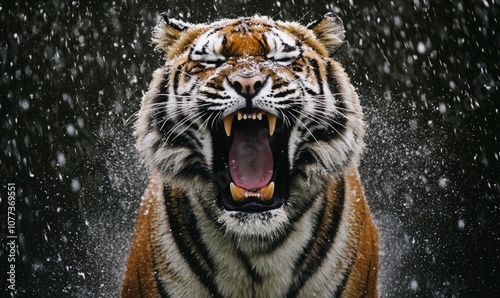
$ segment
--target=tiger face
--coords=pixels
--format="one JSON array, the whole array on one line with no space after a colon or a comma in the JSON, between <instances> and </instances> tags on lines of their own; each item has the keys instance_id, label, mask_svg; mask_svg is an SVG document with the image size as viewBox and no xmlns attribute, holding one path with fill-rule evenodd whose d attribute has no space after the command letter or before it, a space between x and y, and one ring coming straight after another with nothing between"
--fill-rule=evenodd
<instances>
[{"instance_id":1,"label":"tiger face","mask_svg":"<svg viewBox=\"0 0 500 298\"><path fill-rule=\"evenodd\" d=\"M281 22L262 17L243 18L195 25L164 18L155 31L154 40L158 49L166 53L167 63L155 72L150 88L143 100L136 128L137 146L147 164L168 184L185 194L194 210L216 226L225 234L242 240L249 239L248 250L256 250L281 240L307 210L317 203L317 198L328 182L356 166L363 143L364 130L361 109L355 92L341 65L332 58L333 53L343 42L343 28L340 19L333 15L328 15L320 21L306 26L290 22Z\"/></svg>"}]
</instances>

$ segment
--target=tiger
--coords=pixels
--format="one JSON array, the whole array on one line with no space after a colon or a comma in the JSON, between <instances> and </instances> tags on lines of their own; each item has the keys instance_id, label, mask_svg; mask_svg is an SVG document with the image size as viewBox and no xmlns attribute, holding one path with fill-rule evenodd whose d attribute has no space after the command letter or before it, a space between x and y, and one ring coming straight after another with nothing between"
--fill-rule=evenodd
<instances>
[{"instance_id":1,"label":"tiger","mask_svg":"<svg viewBox=\"0 0 500 298\"><path fill-rule=\"evenodd\" d=\"M357 94L335 53L345 40L342 20L332 12L307 25L292 21L277 21L265 16L242 17L195 24L161 15L151 37L156 50L165 55L165 64L154 72L148 91L143 96L135 126L136 147L148 169L149 181L143 196L121 287L121 297L377 297L378 253L378 233L365 198L358 170L361 152L364 146L365 122Z\"/></svg>"}]
</instances>

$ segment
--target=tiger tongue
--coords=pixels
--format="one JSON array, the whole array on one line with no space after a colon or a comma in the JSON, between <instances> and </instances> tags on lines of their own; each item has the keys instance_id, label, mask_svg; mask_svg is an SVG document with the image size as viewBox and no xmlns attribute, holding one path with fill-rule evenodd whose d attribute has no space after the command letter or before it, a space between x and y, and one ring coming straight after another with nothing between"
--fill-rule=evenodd
<instances>
[{"instance_id":1,"label":"tiger tongue","mask_svg":"<svg viewBox=\"0 0 500 298\"><path fill-rule=\"evenodd\" d=\"M234 129L233 141L229 153L230 172L233 182L238 186L247 190L258 190L267 185L268 185L273 175L273 165L274 167L273 157L267 135L267 133L262 133L257 130L249 128Z\"/></svg>"}]
</instances>

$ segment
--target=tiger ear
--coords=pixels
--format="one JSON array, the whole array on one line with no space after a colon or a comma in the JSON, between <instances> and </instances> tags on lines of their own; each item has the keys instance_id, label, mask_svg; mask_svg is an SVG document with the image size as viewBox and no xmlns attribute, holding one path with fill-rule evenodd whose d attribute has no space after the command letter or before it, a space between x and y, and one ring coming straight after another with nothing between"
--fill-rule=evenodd
<instances>
[{"instance_id":1,"label":"tiger ear","mask_svg":"<svg viewBox=\"0 0 500 298\"><path fill-rule=\"evenodd\" d=\"M319 41L326 47L331 57L344 41L344 28L342 20L338 16L333 13L327 13L323 18L317 21L311 23L307 25L307 28L311 30Z\"/></svg>"},{"instance_id":2,"label":"tiger ear","mask_svg":"<svg viewBox=\"0 0 500 298\"><path fill-rule=\"evenodd\" d=\"M153 34L152 40L155 45L155 50L164 51L167 53L169 48L175 41L179 39L182 33L195 25L178 20L167 17L166 13L161 13L158 23L154 29Z\"/></svg>"}]
</instances>

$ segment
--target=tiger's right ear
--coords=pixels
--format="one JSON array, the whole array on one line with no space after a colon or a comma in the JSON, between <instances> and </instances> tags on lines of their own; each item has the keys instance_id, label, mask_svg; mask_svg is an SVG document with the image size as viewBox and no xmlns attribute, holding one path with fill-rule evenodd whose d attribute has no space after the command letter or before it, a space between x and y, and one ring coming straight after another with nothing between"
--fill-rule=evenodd
<instances>
[{"instance_id":1,"label":"tiger's right ear","mask_svg":"<svg viewBox=\"0 0 500 298\"><path fill-rule=\"evenodd\" d=\"M188 23L178 20L167 17L166 13L161 13L158 23L154 29L153 34L152 40L155 45L155 50L162 51L162 50L167 53L169 48L173 43L179 39L183 31L185 31L194 26L193 24Z\"/></svg>"}]
</instances>

